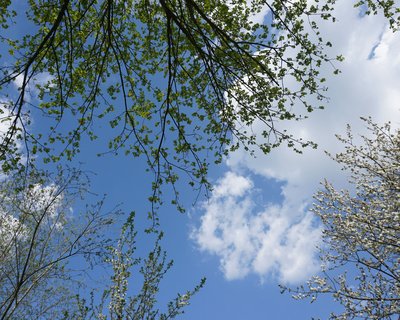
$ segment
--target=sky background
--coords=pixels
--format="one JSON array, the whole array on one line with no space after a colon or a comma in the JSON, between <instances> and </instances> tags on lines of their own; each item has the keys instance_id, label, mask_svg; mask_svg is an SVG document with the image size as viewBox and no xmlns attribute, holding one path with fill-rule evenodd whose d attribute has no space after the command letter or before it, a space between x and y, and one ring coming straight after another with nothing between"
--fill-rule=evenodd
<instances>
[{"instance_id":1,"label":"sky background","mask_svg":"<svg viewBox=\"0 0 400 320\"><path fill-rule=\"evenodd\" d=\"M321 33L332 42L331 57L343 53L345 61L337 65L342 73L333 77L331 66L321 71L327 78L329 102L326 109L313 112L307 120L281 124L295 135L318 142L318 150L307 149L301 156L283 146L274 150L267 156L257 152L254 158L243 150L239 150L228 157L223 165L211 168L210 176L214 189L208 200L201 197L196 201L196 193L189 189L182 191L182 200L190 206L186 215L177 214L173 207L164 206L160 211L161 225L166 234L164 244L169 256L175 260L175 266L162 284L161 300L166 299L177 292L190 288L203 276L207 277L207 285L193 300L183 319L309 319L314 316L324 318L338 307L327 297L311 304L307 301L297 302L287 294L280 295L278 283L296 286L320 270L315 248L320 242L320 225L308 210L320 182L324 179L331 181L339 188L346 187L346 174L324 153L324 149L334 154L342 148L335 138L335 134L344 134L348 123L352 126L356 141L359 134L367 134L362 117L370 116L378 123L392 121L394 127L400 127L400 93L398 89L400 81L400 34L393 34L383 17L377 16L363 16L362 11L353 8L350 1L338 1L336 12L337 23L321 23ZM147 189L142 186L151 178L143 175L143 168L135 161L122 157L91 158L89 154L85 163L99 174L94 181L99 190L107 189L111 203L121 202L139 211L148 205L142 198ZM256 17L259 21L267 15L266 11Z\"/></svg>"},{"instance_id":2,"label":"sky background","mask_svg":"<svg viewBox=\"0 0 400 320\"><path fill-rule=\"evenodd\" d=\"M256 152L255 158L240 149L228 157L222 165L210 167L210 176L214 189L208 200L184 186L181 191L182 200L188 207L186 214L179 214L173 206L166 205L160 209L160 222L165 234L163 246L176 264L161 284L160 303L167 302L180 292L193 288L203 276L207 278L206 286L193 298L182 319L283 319L309 319L314 316L324 318L337 307L328 296L314 303L294 301L288 294L280 294L278 284L298 285L320 270L315 247L320 243L320 225L308 210L312 202L312 194L318 190L320 182L326 178L339 188L346 187L346 176L334 162L325 155L324 149L334 154L342 149L334 135L345 133L347 123L355 134L367 134L364 124L359 118L371 116L376 123L392 122L394 127L400 127L400 54L400 35L392 33L382 16L363 16L360 10L352 8L352 1L339 1L336 8L337 23L321 23L321 33L334 44L329 55L344 54L345 62L336 65L342 73L334 77L330 66L321 72L327 77L329 102L325 110L313 111L307 120L280 124L292 134L318 142L319 149L306 149L301 156L283 146L274 150L267 156ZM96 153L104 150L103 140L84 144L79 158L83 169L95 172L92 178L92 191L99 194L107 193L107 204L111 209L117 203L126 211L135 210L138 214L139 229L147 225L144 215L149 209L148 200L152 176L146 173L143 162L128 157L109 155L97 158ZM138 243L138 253L144 253L152 242L147 237L141 236ZM265 11L254 17L261 22L269 12Z\"/></svg>"}]
</instances>

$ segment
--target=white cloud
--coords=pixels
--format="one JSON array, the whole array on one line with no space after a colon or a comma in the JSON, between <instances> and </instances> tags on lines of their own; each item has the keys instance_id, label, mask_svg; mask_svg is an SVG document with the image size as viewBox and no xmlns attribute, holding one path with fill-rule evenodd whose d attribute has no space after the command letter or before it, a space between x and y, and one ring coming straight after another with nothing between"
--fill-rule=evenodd
<instances>
[{"instance_id":1,"label":"white cloud","mask_svg":"<svg viewBox=\"0 0 400 320\"><path fill-rule=\"evenodd\" d=\"M40 217L43 215L50 221L56 221L59 217L59 210L62 206L63 200L63 194L59 190L56 184L53 183L45 186L44 185L36 184L31 187L27 189L24 199L21 204L21 210L24 212L30 212L34 215ZM61 225L57 225L57 227L61 227Z\"/></svg>"},{"instance_id":2,"label":"white cloud","mask_svg":"<svg viewBox=\"0 0 400 320\"><path fill-rule=\"evenodd\" d=\"M318 242L320 231L306 207L312 202L312 195L318 188L319 182L325 178L332 182L338 187L346 187L346 177L336 164L325 155L324 150L335 153L342 149L334 135L344 133L347 123L351 125L354 133L366 134L364 123L358 118L370 116L378 123L392 121L394 127L400 127L400 55L400 35L389 30L386 21L381 16L369 16L361 17L349 1L342 1L337 3L336 15L339 21L334 24L321 23L321 33L335 45L330 51L331 55L344 54L345 62L337 66L343 71L340 75L327 77L328 93L330 100L326 110L312 112L309 119L299 122L289 122L276 124L296 135L311 139L319 144L318 150L308 149L301 156L283 146L265 156L258 152L254 158L243 150L239 150L226 159L230 171L217 184L210 201L202 206L203 213L199 226L193 233L193 237L201 250L217 255L220 260L221 268L227 279L234 279L243 277L252 272L262 277L277 276L281 281L292 282L301 281L316 271L317 265L313 255L315 246ZM281 192L284 200L280 203L268 204L256 211L252 194L258 189L269 186L257 185L244 175L249 172L282 182ZM261 131L261 127L256 126L252 129ZM228 190L232 193L221 192L217 190ZM327 74L332 71L327 69L322 71Z\"/></svg>"},{"instance_id":3,"label":"white cloud","mask_svg":"<svg viewBox=\"0 0 400 320\"><path fill-rule=\"evenodd\" d=\"M228 196L234 196L238 197L243 196L246 191L252 187L252 182L244 177L238 176L231 172L227 172L224 178L224 183L219 185L215 186L213 191L213 195L217 197Z\"/></svg>"},{"instance_id":4,"label":"white cloud","mask_svg":"<svg viewBox=\"0 0 400 320\"><path fill-rule=\"evenodd\" d=\"M0 252L4 252L4 247L11 241L12 241L16 233L21 227L21 226L18 220L13 216L4 212L0 211L0 240L1 238L0 245Z\"/></svg>"},{"instance_id":5,"label":"white cloud","mask_svg":"<svg viewBox=\"0 0 400 320\"><path fill-rule=\"evenodd\" d=\"M52 76L47 72L43 72L36 75L31 79L30 79L28 84L27 84L24 98L27 102L31 101L32 98L36 99L39 93L39 91L36 86L38 85L41 86L49 85L51 87L55 86L55 85L54 81L53 83L54 77ZM22 88L24 80L24 76L25 75L21 74L17 76L13 82L15 89L19 90Z\"/></svg>"},{"instance_id":6,"label":"white cloud","mask_svg":"<svg viewBox=\"0 0 400 320\"><path fill-rule=\"evenodd\" d=\"M3 143L4 138L8 135L11 127L16 120L17 129L22 129L22 125L20 119L24 119L26 128L28 122L32 125L34 119L30 116L29 109L29 105L24 105L23 111L17 120L17 107L14 100L13 102L10 98L4 96L0 96L0 143ZM36 86L38 85L43 86L47 85L51 87L55 85L53 76L46 72L38 73L33 79L32 78L26 88L26 91L24 97L25 102L30 102L32 98L37 100L39 91ZM18 90L22 89L24 76L21 74L14 79L13 83L14 89ZM16 143L17 148L21 151L22 147L22 143L17 139L15 133L12 139L14 143ZM0 172L0 179L4 178ZM25 158L22 159L24 162Z\"/></svg>"},{"instance_id":7,"label":"white cloud","mask_svg":"<svg viewBox=\"0 0 400 320\"><path fill-rule=\"evenodd\" d=\"M9 106L10 102L5 99L0 97L0 139L3 139L5 134L6 134L10 127L12 123L12 120L8 106Z\"/></svg>"},{"instance_id":8,"label":"white cloud","mask_svg":"<svg viewBox=\"0 0 400 320\"><path fill-rule=\"evenodd\" d=\"M58 188L54 183L46 186L36 184L22 192L19 196L11 191L9 195L7 190L1 190L0 217L0 260L6 261L14 255L10 252L15 249L15 242L19 243L22 241L29 241L36 227L40 227L36 232L42 232L44 228L50 236L55 231L61 232L65 224L65 218L62 205L63 205L63 194L59 192Z\"/></svg>"},{"instance_id":9,"label":"white cloud","mask_svg":"<svg viewBox=\"0 0 400 320\"><path fill-rule=\"evenodd\" d=\"M201 219L201 226L193 232L192 236L198 244L200 249L218 255L220 259L221 269L228 280L242 278L251 272L264 276L275 273L283 282L296 282L303 279L311 272L316 271L316 265L313 259L315 249L313 245L319 240L320 230L314 227L311 215L307 214L304 218L301 209L285 205L278 205L268 204L261 208L256 207L254 197L257 192L253 187L253 183L250 179L228 171L217 184L210 200L203 203L202 207L204 214Z\"/></svg>"}]
</instances>

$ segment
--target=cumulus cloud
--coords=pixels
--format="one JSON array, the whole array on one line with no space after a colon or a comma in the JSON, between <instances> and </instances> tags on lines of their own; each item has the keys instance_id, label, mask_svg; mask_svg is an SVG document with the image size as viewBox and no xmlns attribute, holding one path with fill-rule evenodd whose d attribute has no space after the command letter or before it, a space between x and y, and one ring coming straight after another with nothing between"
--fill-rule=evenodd
<instances>
[{"instance_id":1,"label":"cumulus cloud","mask_svg":"<svg viewBox=\"0 0 400 320\"><path fill-rule=\"evenodd\" d=\"M200 249L219 257L221 269L227 279L243 278L251 272L263 278L274 276L285 282L295 282L303 280L317 270L317 263L314 256L315 248L319 241L320 229L308 209L312 201L312 196L319 187L319 182L326 178L340 188L346 187L346 176L331 159L325 155L324 149L334 154L342 149L334 135L345 133L346 124L350 124L354 133L367 134L363 122L358 118L371 116L375 122L383 123L391 120L394 127L400 127L400 55L400 33L395 34L389 29L386 20L379 16L362 16L352 6L350 1L337 2L336 15L338 21L334 24L321 22L321 33L332 42L331 57L342 53L346 60L338 66L343 72L337 76L327 76L329 103L325 110L313 112L307 120L277 124L282 129L286 129L295 136L313 140L320 145L318 149L305 150L302 155L296 154L284 146L276 149L266 156L257 151L254 158L243 150L239 150L230 156L226 162L229 172L217 182L210 200L202 205L200 222L191 235ZM261 184L257 185L250 178L250 173L281 182L281 194L283 198L282 202L268 203L261 208L254 206L254 193L270 186ZM261 124L251 129L261 132ZM321 70L327 74L332 70Z\"/></svg>"},{"instance_id":2,"label":"cumulus cloud","mask_svg":"<svg viewBox=\"0 0 400 320\"><path fill-rule=\"evenodd\" d=\"M256 273L263 276L274 274L283 282L294 282L304 279L304 275L316 270L317 265L311 261L315 251L313 244L317 243L320 235L320 228L315 228L310 214L303 216L302 208L298 208L285 204L266 204L260 208L255 202L255 196L257 192L251 179L229 171L217 183L211 198L202 204L203 214L200 227L193 232L192 236L198 244L200 249L218 255L221 260L221 269L228 280L242 278L250 273Z\"/></svg>"}]
</instances>

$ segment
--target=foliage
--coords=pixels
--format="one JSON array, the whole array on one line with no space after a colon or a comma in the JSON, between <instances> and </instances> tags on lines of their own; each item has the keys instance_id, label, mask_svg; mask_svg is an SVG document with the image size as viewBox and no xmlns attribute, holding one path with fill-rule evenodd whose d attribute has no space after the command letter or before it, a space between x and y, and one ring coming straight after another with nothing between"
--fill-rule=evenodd
<instances>
[{"instance_id":1,"label":"foliage","mask_svg":"<svg viewBox=\"0 0 400 320\"><path fill-rule=\"evenodd\" d=\"M321 38L316 23L311 23L312 35L305 30L308 20L317 15L330 19L330 6L309 6L306 1L297 1L291 4L280 1L221 1L217 0L199 1L154 0L92 1L26 1L25 8L29 29L26 33L12 32L23 18L6 10L8 3L3 4L2 18L9 31L0 39L8 52L1 52L7 61L1 68L0 87L4 96L5 118L11 121L11 125L1 144L0 156L5 159L14 153L9 151L16 136L24 141L29 156L38 153L46 155L45 161L58 161L61 156L71 160L80 150L81 138L97 139L103 125L108 123L115 131L109 142L110 151L122 151L135 157L143 155L155 175L152 202L160 201L159 188L162 183L175 183L180 170L189 173L191 185L205 184L210 155L219 163L223 155L242 144L250 150L258 143L252 131L243 129L259 122L264 124L263 136L265 140L259 147L265 152L285 141L294 148L311 144L277 130L274 124L277 120L296 119L315 108L306 102L305 97L311 95L323 100L323 78L319 76L319 66L331 60L322 52L326 45ZM271 24L261 24L252 21L252 16L260 11L266 5L271 13ZM45 118L40 133L29 129L30 112ZM20 89L16 98L9 94L16 83ZM296 102L304 105L305 110L293 110Z\"/></svg>"},{"instance_id":2,"label":"foliage","mask_svg":"<svg viewBox=\"0 0 400 320\"><path fill-rule=\"evenodd\" d=\"M372 14L376 15L381 12L390 24L390 28L397 32L400 26L400 9L393 0L376 1L374 0L361 0L355 3L355 7L360 7L365 9L365 14L368 15Z\"/></svg>"},{"instance_id":3,"label":"foliage","mask_svg":"<svg viewBox=\"0 0 400 320\"><path fill-rule=\"evenodd\" d=\"M11 1L3 1L0 7L0 20L4 34L0 39L4 49L0 52L5 60L0 69L0 91L2 95L4 116L11 124L1 143L0 156L5 171L13 164L15 138L22 139L28 158L37 153L45 154L45 161L57 161L63 158L72 159L80 150L82 139L105 139L102 128L107 124L115 129L109 141L110 152L122 151L135 157L144 156L154 175L153 194L149 199L155 204L160 202L160 186L164 183L175 184L181 171L189 174L189 183L193 186L207 185L206 176L210 158L219 163L223 156L242 145L247 150L251 151L258 147L265 153L284 142L300 153L302 147L316 144L296 138L277 128L276 123L283 120L300 119L319 106L309 104L307 97L311 96L319 100L324 100L324 77L319 74L320 67L342 57L330 58L323 51L332 44L324 40L318 29L320 19L335 20L333 15L335 0L309 1L256 0L252 1L238 0L225 1L219 0L126 0L122 1L104 0L79 1L75 0L30 0L19 4L19 12L25 12L26 17L17 14ZM356 6L366 7L366 14L383 12L394 30L399 26L399 9L393 1L357 1ZM42 119L40 132L30 129L31 114ZM269 11L266 23L257 22L254 17L266 7ZM262 124L262 139L257 139L251 128ZM10 93L16 84L20 88L17 95ZM19 28L19 23L24 20L29 28Z\"/></svg>"},{"instance_id":4,"label":"foliage","mask_svg":"<svg viewBox=\"0 0 400 320\"><path fill-rule=\"evenodd\" d=\"M374 138L363 137L363 145L355 144L349 127L347 137L338 137L346 146L345 151L336 155L334 159L351 173L350 183L355 187L355 195L347 190L336 190L330 183L325 182L324 189L316 194L317 203L312 210L320 217L324 226L323 233L324 245L321 250L324 269L323 276L315 276L306 285L296 289L289 289L297 299L310 298L314 300L321 294L329 294L345 308L342 314L331 314L331 319L393 319L400 314L400 159L400 130L393 132L389 123L381 127L374 123L369 119L365 119Z\"/></svg>"},{"instance_id":5,"label":"foliage","mask_svg":"<svg viewBox=\"0 0 400 320\"><path fill-rule=\"evenodd\" d=\"M78 296L78 304L79 308L73 313L66 311L63 319L97 319L101 320L110 319L132 319L136 320L143 319L149 320L156 319L162 320L173 319L184 312L184 308L188 305L191 297L201 289L205 283L205 279L202 279L199 285L195 287L192 291L188 291L184 294L180 294L168 304L166 313L161 313L157 304L157 297L160 287L160 282L172 266L173 262L166 260L166 252L162 250L160 244L163 234L159 233L155 242L154 248L149 253L146 259L134 258L135 250L135 240L137 233L134 229L134 213L132 213L122 228L121 236L116 246L109 246L109 254L106 261L113 268L113 273L110 279L110 283L104 291L98 304L95 303L95 291L91 292L91 299L89 303L84 299ZM132 268L140 266L138 273L142 275L143 279L140 291L136 295L129 294L128 287L129 281L133 282L132 275Z\"/></svg>"}]
</instances>

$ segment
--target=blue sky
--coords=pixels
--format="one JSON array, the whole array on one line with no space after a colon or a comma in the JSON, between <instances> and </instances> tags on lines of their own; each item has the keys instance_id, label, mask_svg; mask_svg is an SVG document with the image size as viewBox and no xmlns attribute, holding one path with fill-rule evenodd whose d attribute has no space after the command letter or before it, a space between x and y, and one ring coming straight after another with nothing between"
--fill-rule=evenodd
<instances>
[{"instance_id":1,"label":"blue sky","mask_svg":"<svg viewBox=\"0 0 400 320\"><path fill-rule=\"evenodd\" d=\"M320 226L308 210L312 202L312 195L319 187L319 182L326 178L338 187L346 187L346 175L325 155L324 150L334 153L341 149L333 134L344 134L347 124L351 125L355 133L366 134L360 116L366 117L371 116L376 122L381 123L391 120L394 127L400 127L400 93L398 89L400 81L400 36L390 31L384 19L380 16L362 17L349 1L339 1L336 13L338 21L334 24L321 24L321 31L333 44L331 55L343 54L346 60L338 66L343 73L331 77L332 69L326 69L329 103L325 110L312 112L308 120L278 124L295 135L316 141L320 145L317 150L306 150L301 156L283 146L266 156L260 153L252 157L242 150L237 151L226 159L222 165L211 167L210 176L214 189L207 200L203 195L195 202L197 193L183 186L180 194L187 207L187 214L178 214L174 207L166 205L159 210L161 226L165 232L164 247L176 264L161 285L160 302L171 300L177 293L192 288L203 276L207 278L206 287L195 296L182 319L299 319L309 319L314 316L324 318L337 307L328 297L314 303L294 301L288 294L280 295L278 284L283 283L294 286L300 284L319 269L315 248L320 242ZM97 173L92 178L92 191L101 194L106 193L109 207L121 202L121 208L127 211L135 210L139 215L149 211L149 204L145 199L149 196L152 176L144 171L145 167L143 160L109 154L98 158L97 153L106 150L101 140L82 145L82 152L77 159L82 162L82 169ZM139 240L139 252L144 251L149 242L142 236ZM143 228L147 222L143 217L139 217L139 227ZM255 19L261 20L267 15L267 11L259 14Z\"/></svg>"},{"instance_id":2,"label":"blue sky","mask_svg":"<svg viewBox=\"0 0 400 320\"><path fill-rule=\"evenodd\" d=\"M207 277L207 285L192 301L183 319L309 319L314 316L324 318L337 307L328 296L312 304L307 301L297 302L287 294L280 295L278 284L283 283L294 286L305 280L319 269L315 248L320 242L320 226L308 210L312 202L312 195L319 187L319 182L326 178L338 187L346 187L346 176L323 151L327 150L334 154L341 148L334 135L345 133L347 123L351 125L354 133L367 134L359 117L371 116L378 124L391 120L394 127L399 127L400 95L398 88L400 77L400 39L390 31L383 18L378 16L362 17L349 3L339 2L337 10L338 23L322 25L322 31L333 44L332 55L343 53L345 60L339 67L342 71L341 75L328 77L327 83L330 100L326 110L316 111L306 120L299 122L288 122L281 125L293 133L315 141L320 145L317 150L306 150L303 155L298 155L284 147L274 150L267 156L258 153L254 159L241 149L229 156L221 166L211 167L210 178L213 182L214 190L209 199L202 197L192 206L197 194L189 189L181 191L182 200L189 207L185 215L177 214L172 206L165 206L160 211L161 226L166 232L164 243L170 257L175 260L175 266L162 285L161 300L170 298L177 292L191 288L202 276ZM125 206L134 208L138 212L147 211L148 203L142 199L148 195L148 189L142 186L152 177L143 173L143 167L138 160L123 157L106 156L98 159L83 155L87 167L98 173L93 185L100 191L107 190L110 202L124 202ZM322 70L328 75L332 70Z\"/></svg>"}]
</instances>

